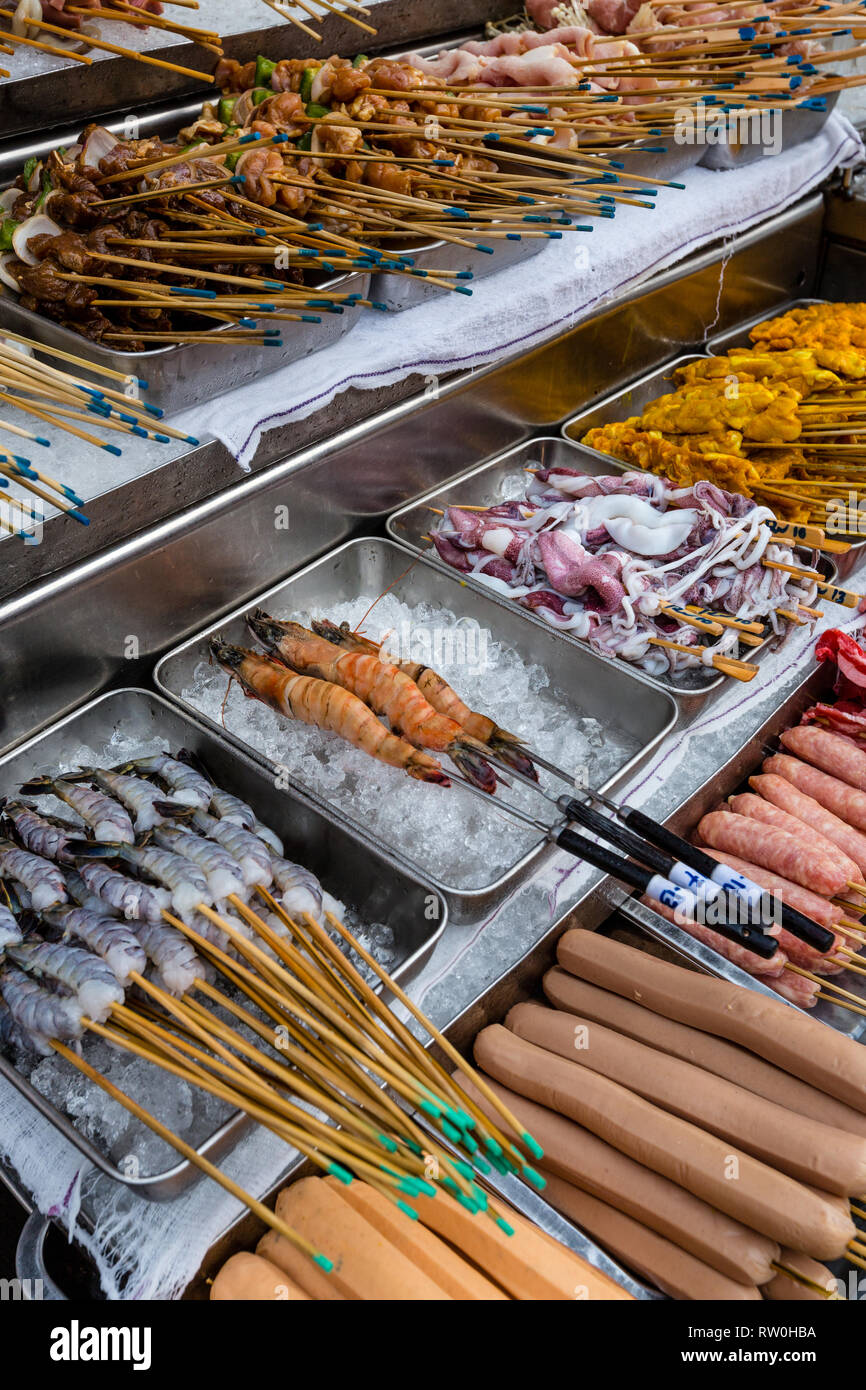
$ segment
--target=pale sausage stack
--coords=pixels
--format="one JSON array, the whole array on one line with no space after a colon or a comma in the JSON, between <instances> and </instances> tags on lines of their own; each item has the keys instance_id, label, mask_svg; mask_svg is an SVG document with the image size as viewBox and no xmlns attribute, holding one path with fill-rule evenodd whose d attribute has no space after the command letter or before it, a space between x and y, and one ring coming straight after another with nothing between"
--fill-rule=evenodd
<instances>
[{"instance_id":1,"label":"pale sausage stack","mask_svg":"<svg viewBox=\"0 0 866 1390\"><path fill-rule=\"evenodd\" d=\"M835 1290L832 1276L820 1262L841 1258L855 1233L848 1198L866 1192L866 1050L859 1044L771 998L660 960L596 933L574 929L558 943L558 965L543 978L549 1006L529 1002L512 1007L504 1024L484 1028L475 1042L475 1062L543 1147L548 1200L624 1263L677 1299L748 1299L820 1296L814 1286Z\"/></svg>"},{"instance_id":2,"label":"pale sausage stack","mask_svg":"<svg viewBox=\"0 0 866 1390\"><path fill-rule=\"evenodd\" d=\"M333 1253L334 1269L327 1275L285 1238L272 1231L262 1238L255 1254L243 1252L230 1257L212 1284L211 1299L238 1301L352 1300L371 1301L631 1300L631 1296L616 1283L511 1210L503 1207L511 1235L486 1216L468 1212L445 1192L412 1198L416 1221L375 1188L357 1180L345 1185L334 1178L303 1178L279 1193L276 1213L311 1242Z\"/></svg>"}]
</instances>

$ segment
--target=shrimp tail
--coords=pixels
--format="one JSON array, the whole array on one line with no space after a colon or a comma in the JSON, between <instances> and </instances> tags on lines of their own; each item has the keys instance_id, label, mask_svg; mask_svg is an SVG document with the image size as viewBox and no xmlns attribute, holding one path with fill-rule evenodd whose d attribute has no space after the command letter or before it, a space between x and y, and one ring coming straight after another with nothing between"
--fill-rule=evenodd
<instances>
[{"instance_id":1,"label":"shrimp tail","mask_svg":"<svg viewBox=\"0 0 866 1390\"><path fill-rule=\"evenodd\" d=\"M34 778L22 785L19 789L19 795L39 795L51 790L54 785L54 779L49 775L42 775Z\"/></svg>"},{"instance_id":2,"label":"shrimp tail","mask_svg":"<svg viewBox=\"0 0 866 1390\"><path fill-rule=\"evenodd\" d=\"M473 741L457 740L448 750L449 754L457 767L476 787L492 795L496 791L497 783L495 772L479 751L479 746Z\"/></svg>"},{"instance_id":3,"label":"shrimp tail","mask_svg":"<svg viewBox=\"0 0 866 1390\"><path fill-rule=\"evenodd\" d=\"M67 844L66 848L69 854L78 862L85 860L124 858L123 851L128 847L121 843L95 842L82 839L80 840L70 840Z\"/></svg>"},{"instance_id":4,"label":"shrimp tail","mask_svg":"<svg viewBox=\"0 0 866 1390\"><path fill-rule=\"evenodd\" d=\"M440 767L432 768L429 764L429 760L419 760L410 759L405 768L406 773L414 779L429 783L450 787L451 783L447 773ZM459 761L455 756L454 762Z\"/></svg>"},{"instance_id":5,"label":"shrimp tail","mask_svg":"<svg viewBox=\"0 0 866 1390\"><path fill-rule=\"evenodd\" d=\"M488 746L490 750L500 761L517 772L529 777L535 782L539 780L537 771L530 755L523 751L520 741L506 732L497 728L489 740Z\"/></svg>"}]
</instances>

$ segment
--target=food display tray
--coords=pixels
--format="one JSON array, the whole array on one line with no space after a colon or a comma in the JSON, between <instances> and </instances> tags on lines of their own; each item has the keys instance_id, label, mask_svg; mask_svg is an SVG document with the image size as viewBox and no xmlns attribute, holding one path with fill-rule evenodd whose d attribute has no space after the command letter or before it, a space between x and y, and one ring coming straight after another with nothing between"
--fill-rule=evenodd
<instances>
[{"instance_id":1,"label":"food display tray","mask_svg":"<svg viewBox=\"0 0 866 1390\"><path fill-rule=\"evenodd\" d=\"M199 756L217 782L249 803L285 841L287 857L296 860L319 876L324 888L370 923L386 922L393 928L397 957L389 973L404 985L425 965L448 922L448 907L434 886L403 868L393 857L355 835L297 789L280 790L251 757L152 692L129 687L98 698L0 760L0 798L11 796L28 778L53 769L83 744L99 751L117 731L144 744L156 737L165 739L173 752L185 747ZM171 1200L200 1176L197 1169L185 1158L161 1173L132 1175L120 1170L106 1152L81 1134L72 1121L32 1086L0 1051L0 1072L99 1170L149 1200ZM216 1162L237 1143L252 1122L238 1111L200 1146L198 1152Z\"/></svg>"},{"instance_id":2,"label":"food display tray","mask_svg":"<svg viewBox=\"0 0 866 1390\"><path fill-rule=\"evenodd\" d=\"M824 106L822 110L792 106L781 106L781 149L779 153L792 149L817 135L825 126L838 101L840 94L837 90L824 98ZM739 168L771 155L771 151L762 141L724 142L708 146L700 162L701 167L717 171L725 171Z\"/></svg>"},{"instance_id":3,"label":"food display tray","mask_svg":"<svg viewBox=\"0 0 866 1390\"><path fill-rule=\"evenodd\" d=\"M431 552L429 543L423 539L431 525L431 505L443 509L453 505L492 505L524 494L526 467L569 466L595 476L627 471L628 466L609 456L576 444L567 437L539 436L478 466L395 513L388 520L388 532L394 539L410 547L432 564L452 574L456 573ZM597 658L622 669L674 695L687 713L692 716L709 696L721 688L729 678L705 668L687 672L681 678L645 676L624 662L593 653ZM586 649L586 642L552 626L536 615L518 608L528 622L541 627L572 646ZM819 566L829 581L836 577L836 567L822 556ZM762 645L740 655L743 659L752 660L765 650L772 638L768 638ZM460 577L462 582L489 592L482 582L469 575ZM619 394L630 399L631 394L641 389L641 382ZM658 381L662 373L653 373L646 381Z\"/></svg>"},{"instance_id":4,"label":"food display tray","mask_svg":"<svg viewBox=\"0 0 866 1390\"><path fill-rule=\"evenodd\" d=\"M549 675L551 687L567 699L572 692L579 711L616 725L640 740L640 750L606 783L606 791L624 781L673 726L678 711L672 697L616 663L600 659L584 645L562 643L546 625L530 622L519 608L464 583L439 565L414 560L403 547L385 539L363 539L349 542L206 629L164 657L153 674L157 688L192 712L196 708L182 697L198 664L208 659L208 638L218 631L227 641L250 645L244 615L259 605L278 617L297 611L327 612L329 606L361 594L392 592L405 604L423 603L476 620L497 641L509 644L525 661L540 664ZM557 852L542 838L505 871L477 890L433 880L450 905L452 918L459 922L476 920L498 904L539 866L543 857ZM331 816L339 816L373 846L383 846L375 834L330 802L326 802ZM247 738L224 729L219 732L274 771L276 766ZM393 847L388 851L408 869L412 860ZM535 815L556 819L540 800ZM306 794L318 802L317 794L305 788ZM452 789L447 795L469 795ZM193 717L209 722L199 711Z\"/></svg>"}]
</instances>

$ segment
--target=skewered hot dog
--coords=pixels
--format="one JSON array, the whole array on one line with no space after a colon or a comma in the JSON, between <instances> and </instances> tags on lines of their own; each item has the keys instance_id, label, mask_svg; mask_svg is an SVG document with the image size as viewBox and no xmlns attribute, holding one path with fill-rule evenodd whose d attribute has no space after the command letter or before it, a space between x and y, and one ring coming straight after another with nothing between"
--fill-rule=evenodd
<instances>
[{"instance_id":1,"label":"skewered hot dog","mask_svg":"<svg viewBox=\"0 0 866 1390\"><path fill-rule=\"evenodd\" d=\"M778 1258L779 1245L709 1205L682 1187L647 1168L566 1117L520 1095L493 1080L487 1084L525 1125L543 1147L545 1175L552 1173L628 1215L686 1251L727 1278L744 1285L763 1284L773 1277L772 1262ZM471 1081L461 1075L455 1079L486 1115L497 1113Z\"/></svg>"},{"instance_id":2,"label":"skewered hot dog","mask_svg":"<svg viewBox=\"0 0 866 1390\"><path fill-rule=\"evenodd\" d=\"M812 796L807 795L785 777L770 773L765 773L749 778L749 784L759 795L790 814L799 818L807 828L812 828L834 843L856 863L861 872L851 878L862 878L866 865L866 837L828 810Z\"/></svg>"},{"instance_id":3,"label":"skewered hot dog","mask_svg":"<svg viewBox=\"0 0 866 1390\"><path fill-rule=\"evenodd\" d=\"M401 1253L320 1178L311 1177L298 1180L279 1194L276 1207L279 1216L320 1249L330 1251L335 1266L330 1276L345 1298L370 1301L449 1300L449 1295Z\"/></svg>"},{"instance_id":4,"label":"skewered hot dog","mask_svg":"<svg viewBox=\"0 0 866 1390\"><path fill-rule=\"evenodd\" d=\"M336 1287L332 1278L315 1264L310 1257L277 1232L271 1229L262 1237L256 1248L256 1254L267 1260L290 1277L312 1299L318 1301L344 1301L344 1296Z\"/></svg>"},{"instance_id":5,"label":"skewered hot dog","mask_svg":"<svg viewBox=\"0 0 866 1390\"><path fill-rule=\"evenodd\" d=\"M827 1295L835 1299L839 1298L837 1280L829 1269L797 1251L783 1248L779 1262L804 1278L826 1290L826 1295L780 1272L762 1290L763 1296L770 1301L826 1301Z\"/></svg>"},{"instance_id":6,"label":"skewered hot dog","mask_svg":"<svg viewBox=\"0 0 866 1390\"><path fill-rule=\"evenodd\" d=\"M211 1287L210 1297L212 1301L310 1301L308 1295L279 1268L260 1256L249 1252L239 1252L231 1257L221 1268Z\"/></svg>"},{"instance_id":7,"label":"skewered hot dog","mask_svg":"<svg viewBox=\"0 0 866 1390\"><path fill-rule=\"evenodd\" d=\"M801 1117L695 1065L657 1052L648 1046L602 1026L533 1002L514 1005L505 1019L506 1027L524 1040L623 1086L656 1106L736 1145L765 1163L800 1181L841 1196L853 1196L866 1190L866 1141L845 1132Z\"/></svg>"},{"instance_id":8,"label":"skewered hot dog","mask_svg":"<svg viewBox=\"0 0 866 1390\"><path fill-rule=\"evenodd\" d=\"M783 754L775 754L764 760L762 767L763 773L776 774L791 782L798 790L811 797L847 824L859 830L866 831L866 793L853 788L843 780L819 770L796 758Z\"/></svg>"},{"instance_id":9,"label":"skewered hot dog","mask_svg":"<svg viewBox=\"0 0 866 1390\"><path fill-rule=\"evenodd\" d=\"M866 1050L857 1042L811 1020L808 1016L757 993L653 958L642 952L592 932L575 928L565 933L557 945L558 962L564 969L595 984L639 1002L655 1012L739 1044L866 1114Z\"/></svg>"},{"instance_id":10,"label":"skewered hot dog","mask_svg":"<svg viewBox=\"0 0 866 1390\"><path fill-rule=\"evenodd\" d=\"M866 1138L866 1116L751 1053L721 1039L656 1014L649 1009L569 974L558 966L545 973L543 981L544 992L554 1007L597 1022L669 1055L694 1064L716 1075L733 1080L739 1085L800 1115Z\"/></svg>"},{"instance_id":11,"label":"skewered hot dog","mask_svg":"<svg viewBox=\"0 0 866 1390\"><path fill-rule=\"evenodd\" d=\"M471 1300L499 1301L507 1299L507 1295L419 1222L414 1222L381 1193L368 1184L356 1181L345 1187L335 1178L327 1176L323 1181L330 1186L392 1244L452 1297L462 1301Z\"/></svg>"},{"instance_id":12,"label":"skewered hot dog","mask_svg":"<svg viewBox=\"0 0 866 1390\"><path fill-rule=\"evenodd\" d=\"M484 1028L474 1042L475 1062L495 1079L579 1122L643 1164L681 1184L725 1213L776 1241L787 1243L819 1259L839 1257L854 1233L853 1222L840 1220L838 1210L795 1181L698 1128L646 1102L623 1087L516 1037L500 1024Z\"/></svg>"},{"instance_id":13,"label":"skewered hot dog","mask_svg":"<svg viewBox=\"0 0 866 1390\"><path fill-rule=\"evenodd\" d=\"M781 736L782 745L796 756L827 773L866 793L866 753L849 740L838 735L812 726L801 725L784 731Z\"/></svg>"},{"instance_id":14,"label":"skewered hot dog","mask_svg":"<svg viewBox=\"0 0 866 1390\"><path fill-rule=\"evenodd\" d=\"M836 844L824 836L814 824L809 825L762 796L749 792L729 797L727 804L730 811L791 834L808 848L816 850L836 862L840 871L846 875L846 880L864 881L859 865Z\"/></svg>"},{"instance_id":15,"label":"skewered hot dog","mask_svg":"<svg viewBox=\"0 0 866 1390\"><path fill-rule=\"evenodd\" d=\"M844 893L847 886L847 877L833 860L819 850L804 847L799 838L773 827L750 822L745 818L723 811L707 813L700 821L696 831L700 841L725 855L732 854L742 858L748 857L767 869L822 895L830 897Z\"/></svg>"},{"instance_id":16,"label":"skewered hot dog","mask_svg":"<svg viewBox=\"0 0 866 1390\"><path fill-rule=\"evenodd\" d=\"M615 1257L674 1299L708 1301L760 1300L761 1295L756 1286L741 1284L725 1277L690 1254L628 1216L553 1175L548 1175L545 1196L549 1203L595 1239Z\"/></svg>"}]
</instances>

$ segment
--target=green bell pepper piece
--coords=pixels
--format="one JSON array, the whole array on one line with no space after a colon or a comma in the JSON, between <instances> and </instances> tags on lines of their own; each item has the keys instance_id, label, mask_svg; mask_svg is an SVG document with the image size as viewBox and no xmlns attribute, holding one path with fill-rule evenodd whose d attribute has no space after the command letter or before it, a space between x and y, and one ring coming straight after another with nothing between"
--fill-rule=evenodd
<instances>
[{"instance_id":1,"label":"green bell pepper piece","mask_svg":"<svg viewBox=\"0 0 866 1390\"><path fill-rule=\"evenodd\" d=\"M305 68L302 74L300 86L300 96L302 101L305 105L310 102L311 98L313 82L322 65L319 64Z\"/></svg>"},{"instance_id":2,"label":"green bell pepper piece","mask_svg":"<svg viewBox=\"0 0 866 1390\"><path fill-rule=\"evenodd\" d=\"M276 66L276 62L267 58L262 55L258 55L256 62L255 85L260 86L270 85L270 80Z\"/></svg>"},{"instance_id":3,"label":"green bell pepper piece","mask_svg":"<svg viewBox=\"0 0 866 1390\"><path fill-rule=\"evenodd\" d=\"M218 119L226 126L230 124L235 106L238 99L235 95L235 97L221 97L218 104Z\"/></svg>"},{"instance_id":4,"label":"green bell pepper piece","mask_svg":"<svg viewBox=\"0 0 866 1390\"><path fill-rule=\"evenodd\" d=\"M0 252L6 252L12 250L12 236L19 223L13 219L5 218L0 225Z\"/></svg>"}]
</instances>

